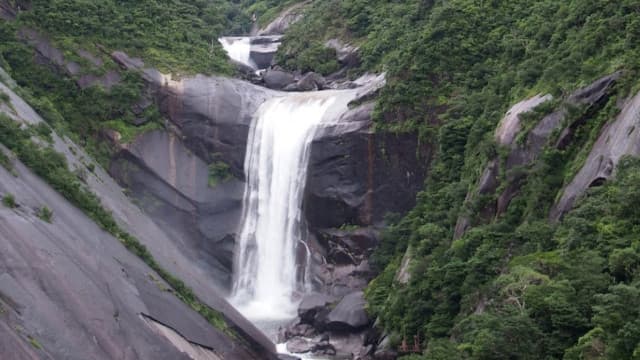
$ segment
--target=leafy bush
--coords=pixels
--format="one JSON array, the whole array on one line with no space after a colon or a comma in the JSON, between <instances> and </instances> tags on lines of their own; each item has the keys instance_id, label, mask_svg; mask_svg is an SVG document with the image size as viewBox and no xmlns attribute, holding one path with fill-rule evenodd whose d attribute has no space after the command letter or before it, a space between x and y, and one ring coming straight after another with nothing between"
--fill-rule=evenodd
<instances>
[{"instance_id":1,"label":"leafy bush","mask_svg":"<svg viewBox=\"0 0 640 360\"><path fill-rule=\"evenodd\" d=\"M233 176L230 171L230 166L224 162L220 161L216 161L209 165L208 170L209 170L208 183L209 187L214 187L223 182L230 180Z\"/></svg>"},{"instance_id":2,"label":"leafy bush","mask_svg":"<svg viewBox=\"0 0 640 360\"><path fill-rule=\"evenodd\" d=\"M37 216L42 220L46 222L51 223L52 221L53 213L48 207L44 206L40 208L39 208L37 212Z\"/></svg>"},{"instance_id":3,"label":"leafy bush","mask_svg":"<svg viewBox=\"0 0 640 360\"><path fill-rule=\"evenodd\" d=\"M15 197L11 194L5 194L2 199L3 204L7 207L11 208L15 208L18 206L15 200Z\"/></svg>"}]
</instances>

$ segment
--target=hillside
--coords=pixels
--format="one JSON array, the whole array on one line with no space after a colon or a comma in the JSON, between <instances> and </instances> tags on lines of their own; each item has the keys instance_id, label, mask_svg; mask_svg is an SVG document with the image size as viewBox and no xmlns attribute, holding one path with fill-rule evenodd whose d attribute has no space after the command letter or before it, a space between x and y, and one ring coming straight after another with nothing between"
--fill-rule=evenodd
<instances>
[{"instance_id":1,"label":"hillside","mask_svg":"<svg viewBox=\"0 0 640 360\"><path fill-rule=\"evenodd\" d=\"M10 119L0 118L0 142L28 167L115 238L120 240L174 289L178 298L223 330L228 326L248 337L243 321L218 315L218 295L224 298L232 280L237 227L242 215L243 165L252 118L263 102L282 93L264 88L265 78L253 78L226 57L217 37L255 32L294 6L304 15L287 28L270 70L297 82L310 73L336 89L367 73L386 74L386 86L351 103L350 112L339 119L354 126L335 126L318 133L312 144L302 211L318 261L314 290L342 298L350 291L364 290L369 321L359 330L368 358L445 359L631 359L640 356L640 242L636 197L640 192L640 94L640 4L631 0L612 1L340 0L293 1L289 0L0 1L0 66L8 74L1 81L32 107L49 125L19 130ZM126 219L109 202L110 195L93 194L64 161L40 148L36 136L53 131L81 146L125 191L129 200L154 224L152 233L123 226ZM11 114L9 96L0 94L3 113ZM418 344L413 354L405 346Z\"/></svg>"}]
</instances>

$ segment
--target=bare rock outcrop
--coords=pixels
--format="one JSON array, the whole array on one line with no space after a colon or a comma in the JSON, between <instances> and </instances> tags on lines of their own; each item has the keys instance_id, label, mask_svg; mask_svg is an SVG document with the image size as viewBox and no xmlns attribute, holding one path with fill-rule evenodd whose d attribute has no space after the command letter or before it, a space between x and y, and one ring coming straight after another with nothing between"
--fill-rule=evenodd
<instances>
[{"instance_id":1,"label":"bare rock outcrop","mask_svg":"<svg viewBox=\"0 0 640 360\"><path fill-rule=\"evenodd\" d=\"M583 166L570 183L564 189L561 197L551 210L550 218L557 221L568 211L572 208L576 201L589 187L598 185L614 176L617 165L621 158L625 155L640 156L640 150L640 106L640 92L634 96L626 100L620 113L615 119L605 125L594 145Z\"/></svg>"}]
</instances>

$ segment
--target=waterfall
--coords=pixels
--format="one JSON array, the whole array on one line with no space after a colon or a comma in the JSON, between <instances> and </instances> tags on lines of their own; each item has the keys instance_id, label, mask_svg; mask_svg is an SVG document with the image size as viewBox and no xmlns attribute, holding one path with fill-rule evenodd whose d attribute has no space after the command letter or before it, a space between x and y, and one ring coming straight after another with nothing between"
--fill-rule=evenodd
<instances>
[{"instance_id":1,"label":"waterfall","mask_svg":"<svg viewBox=\"0 0 640 360\"><path fill-rule=\"evenodd\" d=\"M311 93L297 93L269 100L262 105L255 116L250 130L245 161L245 171L247 178L245 189L242 224L238 244L232 301L245 316L251 320L286 319L295 316L297 302L291 297L297 292L305 292L309 285L305 278L304 263L308 264L308 258L298 262L296 258L297 249L307 253L301 211L302 201L310 152L310 144L319 125L325 122L336 121L354 95L354 91L324 91Z\"/></svg>"},{"instance_id":2,"label":"waterfall","mask_svg":"<svg viewBox=\"0 0 640 360\"><path fill-rule=\"evenodd\" d=\"M250 67L255 70L257 66L252 59L251 61L251 38L247 37L223 37L218 40L222 45L224 49L228 54L230 58L234 60Z\"/></svg>"}]
</instances>

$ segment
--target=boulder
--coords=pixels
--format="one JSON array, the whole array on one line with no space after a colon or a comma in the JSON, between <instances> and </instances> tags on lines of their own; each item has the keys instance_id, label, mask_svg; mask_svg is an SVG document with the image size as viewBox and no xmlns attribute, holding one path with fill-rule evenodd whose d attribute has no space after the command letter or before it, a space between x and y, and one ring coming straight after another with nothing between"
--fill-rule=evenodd
<instances>
[{"instance_id":1,"label":"boulder","mask_svg":"<svg viewBox=\"0 0 640 360\"><path fill-rule=\"evenodd\" d=\"M293 75L287 72L280 70L268 69L263 76L263 80L266 87L272 89L281 90L285 88L290 84L294 83L295 79Z\"/></svg>"},{"instance_id":2,"label":"boulder","mask_svg":"<svg viewBox=\"0 0 640 360\"><path fill-rule=\"evenodd\" d=\"M288 85L283 89L286 91L315 91L322 90L326 88L326 81L321 75L311 72L306 74L296 83Z\"/></svg>"},{"instance_id":3,"label":"boulder","mask_svg":"<svg viewBox=\"0 0 640 360\"><path fill-rule=\"evenodd\" d=\"M307 353L311 352L315 345L315 344L312 340L300 337L294 337L296 338L289 339L286 344L287 351L294 354Z\"/></svg>"},{"instance_id":4,"label":"boulder","mask_svg":"<svg viewBox=\"0 0 640 360\"><path fill-rule=\"evenodd\" d=\"M364 328L370 323L369 319L365 309L366 303L363 291L359 291L350 294L344 297L329 314L327 318L327 328L332 331L352 331Z\"/></svg>"},{"instance_id":5,"label":"boulder","mask_svg":"<svg viewBox=\"0 0 640 360\"><path fill-rule=\"evenodd\" d=\"M316 315L321 309L325 308L330 304L337 300L333 297L328 295L316 293L314 294L310 294L304 297L298 308L298 315L302 323L307 324L313 324Z\"/></svg>"}]
</instances>

